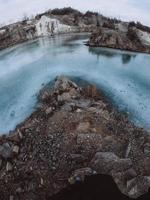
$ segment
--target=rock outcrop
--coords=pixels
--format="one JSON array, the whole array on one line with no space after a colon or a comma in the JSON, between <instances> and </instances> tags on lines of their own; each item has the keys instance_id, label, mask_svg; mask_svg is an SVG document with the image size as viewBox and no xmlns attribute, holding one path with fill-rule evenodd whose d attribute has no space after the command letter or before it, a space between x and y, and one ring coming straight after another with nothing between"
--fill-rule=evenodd
<instances>
[{"instance_id":1,"label":"rock outcrop","mask_svg":"<svg viewBox=\"0 0 150 200\"><path fill-rule=\"evenodd\" d=\"M0 28L0 50L29 40L34 39L38 37L49 36L57 34L67 33L82 32L92 32L95 30L91 37L91 38L88 44L91 46L98 46L114 48L128 50L144 52L149 53L150 51L150 28L143 25L139 23L129 22L131 23L125 22L121 22L120 20L108 18L103 16L98 13L87 11L86 13L82 13L77 10L70 8L65 8L61 9L48 10L47 12L37 15L34 19L26 20Z\"/></svg>"},{"instance_id":2,"label":"rock outcrop","mask_svg":"<svg viewBox=\"0 0 150 200\"><path fill-rule=\"evenodd\" d=\"M121 192L129 197L136 198L145 193L147 193L150 186L150 137L147 133L131 124L126 117L118 113L112 108L99 91L93 86L89 86L82 88L78 86L70 80L64 77L57 77L53 88L47 87L41 91L39 96L40 102L36 111L27 119L22 123L16 127L16 129L8 135L0 136L0 198L4 200L9 199L22 200L49 199L52 195L57 193L64 188L78 181L83 181L85 177L97 174L106 174L112 176L118 187Z\"/></svg>"},{"instance_id":3,"label":"rock outcrop","mask_svg":"<svg viewBox=\"0 0 150 200\"><path fill-rule=\"evenodd\" d=\"M36 29L38 37L39 36L50 36L55 34L66 33L74 32L77 29L73 28L75 27L69 26L65 24L60 23L60 21L54 18L51 18L44 15L40 19L36 24Z\"/></svg>"},{"instance_id":4,"label":"rock outcrop","mask_svg":"<svg viewBox=\"0 0 150 200\"><path fill-rule=\"evenodd\" d=\"M133 51L138 52L150 53L150 33L148 32L146 32L136 28L137 27L132 27L126 24L124 25L121 23L116 26L118 27L114 29L106 28L100 28L93 32L90 39L88 43L89 46L96 47L105 47L117 49Z\"/></svg>"},{"instance_id":5,"label":"rock outcrop","mask_svg":"<svg viewBox=\"0 0 150 200\"><path fill-rule=\"evenodd\" d=\"M17 23L8 25L1 28L0 29L0 50L9 47L29 40L34 39L38 37L49 36L57 34L67 33L82 32L92 32L95 27L96 27L98 22L100 23L102 16L97 14L97 13L88 12L84 14L80 12L70 8L65 8L63 9L58 9L50 10L46 12L36 16L34 19L28 20L28 19Z\"/></svg>"},{"instance_id":6,"label":"rock outcrop","mask_svg":"<svg viewBox=\"0 0 150 200\"><path fill-rule=\"evenodd\" d=\"M31 39L33 39L37 37L36 31L35 27L36 28L34 24L27 24L27 22L22 22L20 23L12 24L8 26L4 27L1 29L0 30L0 50L17 44L27 41Z\"/></svg>"}]
</instances>

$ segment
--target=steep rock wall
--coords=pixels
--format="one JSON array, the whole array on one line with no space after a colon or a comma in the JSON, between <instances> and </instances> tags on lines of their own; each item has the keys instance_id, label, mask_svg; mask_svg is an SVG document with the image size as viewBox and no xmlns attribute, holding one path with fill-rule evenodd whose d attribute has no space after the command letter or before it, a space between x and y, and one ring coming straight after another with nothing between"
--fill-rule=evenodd
<instances>
[{"instance_id":1,"label":"steep rock wall","mask_svg":"<svg viewBox=\"0 0 150 200\"><path fill-rule=\"evenodd\" d=\"M44 15L40 19L36 24L36 29L38 37L39 36L47 36L55 34L64 33L72 32L76 29L75 28L64 24L60 23L60 21L56 19L48 17Z\"/></svg>"}]
</instances>

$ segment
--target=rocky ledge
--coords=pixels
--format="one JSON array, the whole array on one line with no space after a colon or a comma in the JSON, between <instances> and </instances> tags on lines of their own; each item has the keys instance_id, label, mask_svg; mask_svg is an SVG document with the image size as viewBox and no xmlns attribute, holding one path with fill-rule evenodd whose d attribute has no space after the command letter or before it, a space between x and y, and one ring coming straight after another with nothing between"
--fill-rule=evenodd
<instances>
[{"instance_id":1,"label":"rocky ledge","mask_svg":"<svg viewBox=\"0 0 150 200\"><path fill-rule=\"evenodd\" d=\"M39 96L40 104L35 112L26 120L21 124L12 133L0 137L0 199L19 200L24 200L51 199L52 195L57 193L64 188L79 181L83 181L85 177L95 174L104 174L112 176L121 192L129 197L136 198L149 191L150 183L150 135L143 130L136 127L128 121L128 118L116 112L109 104L95 86L89 86L82 88L78 86L67 78L59 77L55 80L54 88L47 88L41 91Z\"/></svg>"},{"instance_id":2,"label":"rocky ledge","mask_svg":"<svg viewBox=\"0 0 150 200\"><path fill-rule=\"evenodd\" d=\"M146 30L143 31L135 26L132 26L131 23L126 24L120 23L119 26L114 28L115 29L108 28L104 28L104 27L96 29L92 34L90 39L88 43L89 46L96 47L105 47L117 49L132 51L137 52L150 53L150 32L144 31Z\"/></svg>"}]
</instances>

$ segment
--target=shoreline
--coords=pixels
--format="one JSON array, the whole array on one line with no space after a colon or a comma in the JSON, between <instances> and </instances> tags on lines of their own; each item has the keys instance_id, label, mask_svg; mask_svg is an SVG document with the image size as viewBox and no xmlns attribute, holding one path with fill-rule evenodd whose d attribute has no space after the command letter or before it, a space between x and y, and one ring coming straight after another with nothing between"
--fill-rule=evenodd
<instances>
[{"instance_id":1,"label":"shoreline","mask_svg":"<svg viewBox=\"0 0 150 200\"><path fill-rule=\"evenodd\" d=\"M50 39L58 36L67 35L85 34L89 34L89 36L93 33L91 32L71 32L69 33L65 32L67 33L62 33L56 34L52 36L40 36L27 40L18 42L14 44L11 44L11 45L4 48L1 48L0 51L1 52L4 50L6 50L10 48L16 47L16 49L18 45L25 44L29 42L29 43L35 40L40 39L48 38ZM116 48L107 46L107 45L89 44L89 42L85 43L84 44L84 45L90 48L104 48L112 50L120 50L121 52L124 51L131 53L138 53L145 54L149 55L150 53L149 51L131 50L133 49Z\"/></svg>"},{"instance_id":2,"label":"shoreline","mask_svg":"<svg viewBox=\"0 0 150 200\"><path fill-rule=\"evenodd\" d=\"M87 44L87 46L92 47L103 47L113 49L123 50L133 52L150 54L150 33L142 31L133 26L131 26L130 23L127 27L123 27L126 29L124 30L114 29L101 27L97 28L92 34ZM143 40L144 34L147 34L147 38L144 38Z\"/></svg>"},{"instance_id":3,"label":"shoreline","mask_svg":"<svg viewBox=\"0 0 150 200\"><path fill-rule=\"evenodd\" d=\"M135 126L124 116L116 111L107 101L101 92L97 90L95 86L90 86L80 87L70 80L62 76L56 78L53 87L42 90L39 97L41 103L36 110L9 135L4 135L0 137L0 182L1 186L0 190L1 196L4 200L9 199L11 195L16 199L26 200L27 199L48 199L52 196L68 186L73 184L77 181L84 181L85 175L102 174L111 175L117 184L121 192L129 197L136 198L148 192L150 185L149 179L150 171L150 135L145 131Z\"/></svg>"},{"instance_id":4,"label":"shoreline","mask_svg":"<svg viewBox=\"0 0 150 200\"><path fill-rule=\"evenodd\" d=\"M117 48L105 46L94 45L90 45L87 43L84 45L87 46L90 48L103 48L111 50L117 50L123 52L125 51L127 53L131 53L135 54L138 53L143 54L150 55L150 52L147 52L135 50L125 49L121 48Z\"/></svg>"},{"instance_id":5,"label":"shoreline","mask_svg":"<svg viewBox=\"0 0 150 200\"><path fill-rule=\"evenodd\" d=\"M82 31L84 32L73 32L67 33L69 32L56 34L52 36L40 36L30 39L23 41L17 42L17 43L12 45L11 43L10 46L8 46L4 48L0 49L0 53L4 50L6 50L10 48L17 48L18 45L20 45L32 42L33 41L40 39L45 39L46 38L53 39L53 38L65 35L71 35L69 36L73 35L84 34L90 34L88 35L92 34L90 32L86 32Z\"/></svg>"},{"instance_id":6,"label":"shoreline","mask_svg":"<svg viewBox=\"0 0 150 200\"><path fill-rule=\"evenodd\" d=\"M99 46L135 52L150 53L150 27L144 25L138 22L127 22L119 20L106 17L98 13L94 12L87 11L86 13L82 13L79 11L69 7L67 8L49 10L46 12L39 14L31 19L26 19L22 21L7 25L0 28L0 50L7 48L14 45L40 37L55 35L59 34L88 32L92 33L92 35L89 43L92 47ZM95 41L94 39L95 35L99 39ZM53 23L54 27L51 27ZM102 37L99 36L102 35Z\"/></svg>"}]
</instances>

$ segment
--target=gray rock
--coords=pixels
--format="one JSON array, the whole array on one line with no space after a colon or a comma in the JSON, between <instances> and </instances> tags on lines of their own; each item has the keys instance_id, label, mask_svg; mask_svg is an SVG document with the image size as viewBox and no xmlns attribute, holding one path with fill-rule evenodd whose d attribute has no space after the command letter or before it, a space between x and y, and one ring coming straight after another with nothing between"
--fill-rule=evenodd
<instances>
[{"instance_id":1,"label":"gray rock","mask_svg":"<svg viewBox=\"0 0 150 200\"><path fill-rule=\"evenodd\" d=\"M19 146L15 145L13 148L13 152L17 154L19 153Z\"/></svg>"},{"instance_id":2,"label":"gray rock","mask_svg":"<svg viewBox=\"0 0 150 200\"><path fill-rule=\"evenodd\" d=\"M138 189L136 183L135 185L133 184L136 179L133 179L127 182L128 195L131 197L135 197L138 192Z\"/></svg>"},{"instance_id":3,"label":"gray rock","mask_svg":"<svg viewBox=\"0 0 150 200\"><path fill-rule=\"evenodd\" d=\"M75 83L63 76L58 76L60 77L57 77L55 82L54 89L56 91L61 91L65 92L71 89L70 88L70 87L73 88L77 89L78 87Z\"/></svg>"},{"instance_id":4,"label":"gray rock","mask_svg":"<svg viewBox=\"0 0 150 200\"><path fill-rule=\"evenodd\" d=\"M52 107L48 107L50 108L47 108L45 112L47 116L48 115L51 114L53 112L53 108Z\"/></svg>"},{"instance_id":5,"label":"gray rock","mask_svg":"<svg viewBox=\"0 0 150 200\"><path fill-rule=\"evenodd\" d=\"M132 168L132 163L131 159L119 159L118 161L114 163L113 169L116 171L119 171L124 172L126 170L130 170L128 169Z\"/></svg>"},{"instance_id":6,"label":"gray rock","mask_svg":"<svg viewBox=\"0 0 150 200\"><path fill-rule=\"evenodd\" d=\"M42 101L47 100L45 99L49 98L50 95L48 91L44 91L41 97L40 97Z\"/></svg>"},{"instance_id":7,"label":"gray rock","mask_svg":"<svg viewBox=\"0 0 150 200\"><path fill-rule=\"evenodd\" d=\"M10 143L4 143L4 144L0 146L0 155L5 159L11 158L13 154L12 147L8 144Z\"/></svg>"},{"instance_id":8,"label":"gray rock","mask_svg":"<svg viewBox=\"0 0 150 200\"><path fill-rule=\"evenodd\" d=\"M108 152L113 152L113 153L118 155L118 154L120 155L122 153L123 149L121 142L117 140L118 139L114 136L107 136L103 138L102 143L102 147L103 151Z\"/></svg>"},{"instance_id":9,"label":"gray rock","mask_svg":"<svg viewBox=\"0 0 150 200\"><path fill-rule=\"evenodd\" d=\"M91 103L91 101L89 100L82 99L84 100L81 99L80 101L76 103L76 106L79 108L84 109L89 107Z\"/></svg>"},{"instance_id":10,"label":"gray rock","mask_svg":"<svg viewBox=\"0 0 150 200\"><path fill-rule=\"evenodd\" d=\"M72 103L69 102L68 104L68 102L64 104L61 108L62 112L63 111L71 112L75 107L76 106L75 103L71 102Z\"/></svg>"},{"instance_id":11,"label":"gray rock","mask_svg":"<svg viewBox=\"0 0 150 200\"><path fill-rule=\"evenodd\" d=\"M68 93L63 93L62 95L58 95L57 99L59 103L60 102L69 101L71 100L71 95Z\"/></svg>"},{"instance_id":12,"label":"gray rock","mask_svg":"<svg viewBox=\"0 0 150 200\"><path fill-rule=\"evenodd\" d=\"M144 146L144 153L146 156L150 156L150 143L146 143Z\"/></svg>"},{"instance_id":13,"label":"gray rock","mask_svg":"<svg viewBox=\"0 0 150 200\"><path fill-rule=\"evenodd\" d=\"M148 191L150 187L150 177L139 177L132 179L127 182L127 193L129 197L133 198L137 198L142 195L148 192Z\"/></svg>"},{"instance_id":14,"label":"gray rock","mask_svg":"<svg viewBox=\"0 0 150 200\"><path fill-rule=\"evenodd\" d=\"M6 167L6 171L9 171L7 172L12 171L13 167L11 163L9 162L7 162Z\"/></svg>"},{"instance_id":15,"label":"gray rock","mask_svg":"<svg viewBox=\"0 0 150 200\"><path fill-rule=\"evenodd\" d=\"M111 174L111 172L114 168L114 164L119 161L119 157L114 154L115 153L109 152L98 152L94 157L91 163L91 167L99 173L104 174Z\"/></svg>"},{"instance_id":16,"label":"gray rock","mask_svg":"<svg viewBox=\"0 0 150 200\"><path fill-rule=\"evenodd\" d=\"M9 200L14 200L14 196L11 195L9 198Z\"/></svg>"},{"instance_id":17,"label":"gray rock","mask_svg":"<svg viewBox=\"0 0 150 200\"><path fill-rule=\"evenodd\" d=\"M129 143L126 151L125 157L128 158L129 155L131 150L131 143Z\"/></svg>"}]
</instances>

